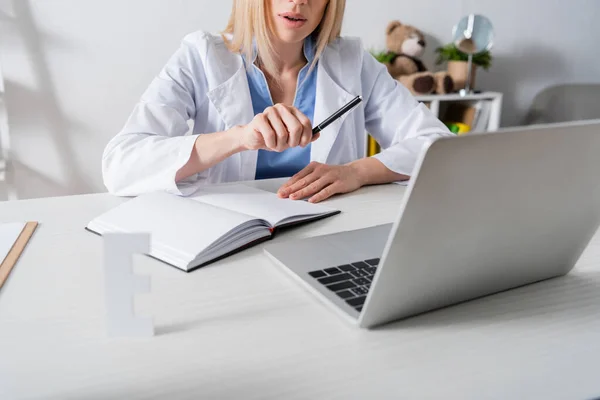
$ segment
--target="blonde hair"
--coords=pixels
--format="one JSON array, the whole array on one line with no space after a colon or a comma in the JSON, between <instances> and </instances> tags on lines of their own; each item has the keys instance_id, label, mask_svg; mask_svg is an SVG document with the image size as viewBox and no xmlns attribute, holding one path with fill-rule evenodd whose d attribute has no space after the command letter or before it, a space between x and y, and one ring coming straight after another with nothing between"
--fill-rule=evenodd
<instances>
[{"instance_id":1,"label":"blonde hair","mask_svg":"<svg viewBox=\"0 0 600 400\"><path fill-rule=\"evenodd\" d=\"M279 73L276 62L276 52L272 44L271 37L274 31L271 20L268 16L270 0L234 0L230 20L223 34L231 34L231 39L224 38L230 50L244 55L247 60L252 60L254 53L254 42L255 40L261 66L273 77L277 77ZM340 36L345 8L346 0L329 0L321 22L312 34L316 39L316 54L310 67L311 71L328 44L332 42Z\"/></svg>"}]
</instances>

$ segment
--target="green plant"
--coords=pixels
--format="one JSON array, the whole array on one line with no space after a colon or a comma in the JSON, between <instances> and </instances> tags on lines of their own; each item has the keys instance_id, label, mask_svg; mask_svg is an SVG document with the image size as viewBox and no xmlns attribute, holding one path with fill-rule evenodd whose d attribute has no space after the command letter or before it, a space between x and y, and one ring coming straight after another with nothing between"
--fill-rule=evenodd
<instances>
[{"instance_id":1,"label":"green plant","mask_svg":"<svg viewBox=\"0 0 600 400\"><path fill-rule=\"evenodd\" d=\"M468 55L462 52L453 44L448 44L447 46L439 47L435 50L438 56L436 62L437 65L447 61L468 61ZM475 65L479 66L485 70L487 70L491 67L492 63L492 56L490 52L486 50L486 51L473 55L473 62Z\"/></svg>"},{"instance_id":2,"label":"green plant","mask_svg":"<svg viewBox=\"0 0 600 400\"><path fill-rule=\"evenodd\" d=\"M370 52L376 60L382 63L392 62L391 61L395 55L393 53L385 51L380 51L370 50Z\"/></svg>"}]
</instances>

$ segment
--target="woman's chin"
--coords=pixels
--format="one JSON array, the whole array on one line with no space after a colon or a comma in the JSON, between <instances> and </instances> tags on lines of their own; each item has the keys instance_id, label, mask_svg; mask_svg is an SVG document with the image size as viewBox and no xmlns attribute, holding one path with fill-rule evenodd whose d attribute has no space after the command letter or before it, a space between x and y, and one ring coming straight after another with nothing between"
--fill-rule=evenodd
<instances>
[{"instance_id":1,"label":"woman's chin","mask_svg":"<svg viewBox=\"0 0 600 400\"><path fill-rule=\"evenodd\" d=\"M301 32L295 31L291 31L279 30L277 36L279 40L283 43L288 44L294 44L300 42L302 42L308 35L300 33Z\"/></svg>"},{"instance_id":2,"label":"woman's chin","mask_svg":"<svg viewBox=\"0 0 600 400\"><path fill-rule=\"evenodd\" d=\"M284 43L290 43L288 44L297 43L303 41L309 34L308 30L304 29L290 28L279 25L281 26L277 26L277 36L280 41Z\"/></svg>"}]
</instances>

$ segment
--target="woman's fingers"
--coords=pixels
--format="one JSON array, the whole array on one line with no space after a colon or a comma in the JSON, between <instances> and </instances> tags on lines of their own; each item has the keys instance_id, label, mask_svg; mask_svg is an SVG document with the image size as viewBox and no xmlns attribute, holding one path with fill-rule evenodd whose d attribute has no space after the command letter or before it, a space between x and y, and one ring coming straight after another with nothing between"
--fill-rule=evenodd
<instances>
[{"instance_id":1,"label":"woman's fingers","mask_svg":"<svg viewBox=\"0 0 600 400\"><path fill-rule=\"evenodd\" d=\"M287 106L282 104L278 104L274 106L267 108L263 113L256 115L252 123L254 130L260 133L264 140L265 146L268 150L281 152L289 148L300 146L305 147L319 138L319 134L312 136L312 125L308 117L295 107Z\"/></svg>"},{"instance_id":2,"label":"woman's fingers","mask_svg":"<svg viewBox=\"0 0 600 400\"><path fill-rule=\"evenodd\" d=\"M289 197L293 199L303 198L304 192L300 192L305 189L319 180L322 180L322 177L318 174L313 172L306 176L300 179L289 187L285 189L286 196L284 197Z\"/></svg>"},{"instance_id":3,"label":"woman's fingers","mask_svg":"<svg viewBox=\"0 0 600 400\"><path fill-rule=\"evenodd\" d=\"M298 186L303 187L305 186L308 179L306 179L316 168L320 164L313 162L306 167L300 171L291 178L283 185L281 187L278 192L278 195L285 198L295 191L294 189ZM299 181L300 185L296 185Z\"/></svg>"},{"instance_id":4,"label":"woman's fingers","mask_svg":"<svg viewBox=\"0 0 600 400\"><path fill-rule=\"evenodd\" d=\"M332 196L336 194L344 192L344 188L342 182L336 181L325 187L314 195L308 200L311 203L318 203L328 199Z\"/></svg>"},{"instance_id":5,"label":"woman's fingers","mask_svg":"<svg viewBox=\"0 0 600 400\"><path fill-rule=\"evenodd\" d=\"M287 144L289 148L297 147L300 143L303 136L303 126L298 117L296 109L293 107L289 107L279 104L275 106L286 128L287 128L288 138Z\"/></svg>"},{"instance_id":6,"label":"woman's fingers","mask_svg":"<svg viewBox=\"0 0 600 400\"><path fill-rule=\"evenodd\" d=\"M312 124L309 118L299 110L296 108L292 108L292 111L297 119L301 125L302 130L300 134L300 139L298 145L302 147L306 147L313 141L312 128Z\"/></svg>"},{"instance_id":7,"label":"woman's fingers","mask_svg":"<svg viewBox=\"0 0 600 400\"><path fill-rule=\"evenodd\" d=\"M259 132L262 136L264 140L266 147L270 150L275 150L277 147L277 136L275 131L272 127L270 123L269 119L266 114L262 113L257 115L254 120L254 129Z\"/></svg>"},{"instance_id":8,"label":"woman's fingers","mask_svg":"<svg viewBox=\"0 0 600 400\"><path fill-rule=\"evenodd\" d=\"M312 196L318 193L333 183L330 177L326 176L322 177L315 173L308 176L312 182L311 182L302 188L298 190L292 192L289 197L293 200L298 200Z\"/></svg>"},{"instance_id":9,"label":"woman's fingers","mask_svg":"<svg viewBox=\"0 0 600 400\"><path fill-rule=\"evenodd\" d=\"M281 109L277 107L269 107L265 112L272 127L275 132L276 136L276 145L273 150L280 152L284 151L288 146L289 133L287 128L282 118L281 113Z\"/></svg>"},{"instance_id":10,"label":"woman's fingers","mask_svg":"<svg viewBox=\"0 0 600 400\"><path fill-rule=\"evenodd\" d=\"M289 183L280 190L280 196L284 197L288 197L295 200L310 196L316 193L326 185L332 182L333 180L327 173L328 167L319 163L313 162L302 171L292 178Z\"/></svg>"}]
</instances>

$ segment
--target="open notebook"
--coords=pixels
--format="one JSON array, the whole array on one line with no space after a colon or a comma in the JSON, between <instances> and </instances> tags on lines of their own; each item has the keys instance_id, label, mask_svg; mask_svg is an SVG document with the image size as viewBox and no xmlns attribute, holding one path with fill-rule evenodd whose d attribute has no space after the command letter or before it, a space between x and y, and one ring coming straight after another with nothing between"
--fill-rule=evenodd
<instances>
[{"instance_id":1,"label":"open notebook","mask_svg":"<svg viewBox=\"0 0 600 400\"><path fill-rule=\"evenodd\" d=\"M264 240L271 238L275 229L326 217L339 213L339 211L317 204L280 198L275 194L240 184L228 185L209 186L189 197L182 197L161 192L142 195L126 202L92 220L87 226L88 230L102 235L106 233L149 233L151 237L151 249L149 255L185 271L189 271Z\"/></svg>"}]
</instances>

